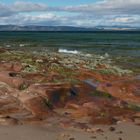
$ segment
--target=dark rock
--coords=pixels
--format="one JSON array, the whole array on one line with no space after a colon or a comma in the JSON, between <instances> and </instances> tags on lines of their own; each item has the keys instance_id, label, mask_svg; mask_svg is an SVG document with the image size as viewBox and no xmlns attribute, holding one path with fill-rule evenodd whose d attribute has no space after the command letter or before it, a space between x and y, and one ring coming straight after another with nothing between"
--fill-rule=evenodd
<instances>
[{"instance_id":1,"label":"dark rock","mask_svg":"<svg viewBox=\"0 0 140 140\"><path fill-rule=\"evenodd\" d=\"M93 139L94 139L98 138L95 136L90 137Z\"/></svg>"},{"instance_id":2,"label":"dark rock","mask_svg":"<svg viewBox=\"0 0 140 140\"><path fill-rule=\"evenodd\" d=\"M69 140L75 140L75 138L69 138Z\"/></svg>"},{"instance_id":3,"label":"dark rock","mask_svg":"<svg viewBox=\"0 0 140 140\"><path fill-rule=\"evenodd\" d=\"M71 95L74 96L78 94L78 92L76 88L75 87L71 87L70 90Z\"/></svg>"},{"instance_id":4,"label":"dark rock","mask_svg":"<svg viewBox=\"0 0 140 140\"><path fill-rule=\"evenodd\" d=\"M110 131L114 131L117 130L113 127L110 127L109 129Z\"/></svg>"},{"instance_id":5,"label":"dark rock","mask_svg":"<svg viewBox=\"0 0 140 140\"><path fill-rule=\"evenodd\" d=\"M86 79L88 80L84 80L83 82L88 85L95 90L96 90L99 83L97 82L93 82L93 80L91 79Z\"/></svg>"}]
</instances>

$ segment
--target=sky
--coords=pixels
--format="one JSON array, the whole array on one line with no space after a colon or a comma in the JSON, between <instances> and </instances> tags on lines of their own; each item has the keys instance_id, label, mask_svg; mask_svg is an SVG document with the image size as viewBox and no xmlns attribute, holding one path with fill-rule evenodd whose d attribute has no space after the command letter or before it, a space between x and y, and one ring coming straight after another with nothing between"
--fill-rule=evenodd
<instances>
[{"instance_id":1,"label":"sky","mask_svg":"<svg viewBox=\"0 0 140 140\"><path fill-rule=\"evenodd\" d=\"M59 26L76 26L85 27L106 26L117 26L117 25L125 27L130 26L136 27L140 27L140 0L0 0L0 25L26 25Z\"/></svg>"}]
</instances>

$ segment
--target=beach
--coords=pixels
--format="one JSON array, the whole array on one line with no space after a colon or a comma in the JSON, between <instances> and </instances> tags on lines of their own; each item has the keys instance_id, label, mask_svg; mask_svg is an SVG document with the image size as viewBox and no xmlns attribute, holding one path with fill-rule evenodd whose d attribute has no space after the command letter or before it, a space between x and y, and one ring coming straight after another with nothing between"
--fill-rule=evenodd
<instances>
[{"instance_id":1,"label":"beach","mask_svg":"<svg viewBox=\"0 0 140 140\"><path fill-rule=\"evenodd\" d=\"M36 140L39 139L46 140L44 139L53 140L82 140L86 139L109 140L138 140L140 135L140 83L138 55L135 55L135 61L129 65L130 58L126 57L128 52L122 51L124 54L123 59L117 55L113 60L113 54L105 52L106 53L95 53L88 51L84 51L76 49L58 48L30 47L26 47L20 44L20 47L14 46L7 47L3 45L0 48L0 126L0 135L3 140L7 140L11 139L15 140L32 139ZM130 68L130 65L135 66Z\"/></svg>"},{"instance_id":2,"label":"beach","mask_svg":"<svg viewBox=\"0 0 140 140\"><path fill-rule=\"evenodd\" d=\"M86 140L84 139L91 140L95 139L98 140L130 140L134 139L135 140L139 140L140 135L140 131L139 126L137 126L130 124L120 124L116 126L112 126L116 129L114 131L110 131L109 129L111 126L94 126L94 128L101 128L103 131L104 132L100 132L90 133L77 130L68 129L64 129L55 127L41 126L30 126L26 125L20 126L0 126L0 133L1 139L6 140L12 140L10 139L17 140L32 140L30 139L39 140Z\"/></svg>"}]
</instances>

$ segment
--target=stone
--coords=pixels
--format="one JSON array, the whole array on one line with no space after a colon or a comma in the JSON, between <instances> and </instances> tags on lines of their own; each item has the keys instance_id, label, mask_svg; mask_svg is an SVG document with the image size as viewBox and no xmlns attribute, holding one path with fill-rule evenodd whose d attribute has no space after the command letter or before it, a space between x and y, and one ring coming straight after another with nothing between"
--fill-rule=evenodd
<instances>
[{"instance_id":1,"label":"stone","mask_svg":"<svg viewBox=\"0 0 140 140\"><path fill-rule=\"evenodd\" d=\"M70 109L79 109L80 107L80 106L74 103L70 103L68 102L65 106L65 108Z\"/></svg>"},{"instance_id":2,"label":"stone","mask_svg":"<svg viewBox=\"0 0 140 140\"><path fill-rule=\"evenodd\" d=\"M93 82L93 80L91 79L86 79L88 80L84 80L83 82L88 85L95 90L96 90L99 83L97 82Z\"/></svg>"},{"instance_id":3,"label":"stone","mask_svg":"<svg viewBox=\"0 0 140 140\"><path fill-rule=\"evenodd\" d=\"M75 138L69 138L69 140L75 140Z\"/></svg>"},{"instance_id":4,"label":"stone","mask_svg":"<svg viewBox=\"0 0 140 140\"><path fill-rule=\"evenodd\" d=\"M0 71L11 71L20 72L22 69L22 64L18 62L8 62L2 61L4 62L0 62Z\"/></svg>"},{"instance_id":5,"label":"stone","mask_svg":"<svg viewBox=\"0 0 140 140\"><path fill-rule=\"evenodd\" d=\"M88 103L84 103L83 106L83 107L88 108L95 111L100 111L100 106L98 106L98 104L94 102L86 102Z\"/></svg>"},{"instance_id":6,"label":"stone","mask_svg":"<svg viewBox=\"0 0 140 140\"><path fill-rule=\"evenodd\" d=\"M69 93L70 85L66 83L62 83L54 84L48 83L46 84L38 84L32 85L27 89L31 92L35 92L39 94L40 96L47 97L48 99L53 105L59 107L57 106L61 106L65 107L64 106L67 100L68 101L71 97L72 99L70 92Z\"/></svg>"},{"instance_id":7,"label":"stone","mask_svg":"<svg viewBox=\"0 0 140 140\"><path fill-rule=\"evenodd\" d=\"M9 72L0 72L0 81L1 81L8 84L9 85L14 88L18 88L25 83L25 79L18 77L11 77L9 74Z\"/></svg>"},{"instance_id":8,"label":"stone","mask_svg":"<svg viewBox=\"0 0 140 140\"><path fill-rule=\"evenodd\" d=\"M81 107L75 111L71 114L74 118L81 118L91 116L93 114L93 110L87 108Z\"/></svg>"},{"instance_id":9,"label":"stone","mask_svg":"<svg viewBox=\"0 0 140 140\"><path fill-rule=\"evenodd\" d=\"M1 96L0 99L0 116L1 118L5 118L9 117L14 119L18 119L24 116L24 117L26 116L22 113L25 113L25 111L20 103L20 102L16 97L9 95L5 95L7 96Z\"/></svg>"},{"instance_id":10,"label":"stone","mask_svg":"<svg viewBox=\"0 0 140 140\"><path fill-rule=\"evenodd\" d=\"M110 127L109 130L111 131L115 131L116 130L115 127Z\"/></svg>"},{"instance_id":11,"label":"stone","mask_svg":"<svg viewBox=\"0 0 140 140\"><path fill-rule=\"evenodd\" d=\"M23 68L21 63L15 62L14 64L13 62L12 69L12 70L16 72L20 72Z\"/></svg>"},{"instance_id":12,"label":"stone","mask_svg":"<svg viewBox=\"0 0 140 140\"><path fill-rule=\"evenodd\" d=\"M30 95L26 93L25 94L20 96L19 99L22 103L25 108L32 113L33 116L38 118L43 119L47 117L47 115L48 117L51 111L50 108L46 105L44 100L43 97L40 96Z\"/></svg>"},{"instance_id":13,"label":"stone","mask_svg":"<svg viewBox=\"0 0 140 140\"><path fill-rule=\"evenodd\" d=\"M19 122L15 119L11 118L0 118L0 125L17 125L18 123Z\"/></svg>"},{"instance_id":14,"label":"stone","mask_svg":"<svg viewBox=\"0 0 140 140\"><path fill-rule=\"evenodd\" d=\"M95 117L94 119L94 116L91 120L91 121L95 126L95 124L98 125L109 125L116 124L117 120L112 117Z\"/></svg>"}]
</instances>

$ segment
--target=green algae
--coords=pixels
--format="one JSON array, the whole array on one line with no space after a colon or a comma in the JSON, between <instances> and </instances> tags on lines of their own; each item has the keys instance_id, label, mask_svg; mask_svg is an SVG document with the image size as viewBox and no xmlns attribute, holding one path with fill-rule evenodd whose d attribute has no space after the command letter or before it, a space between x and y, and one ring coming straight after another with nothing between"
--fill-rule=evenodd
<instances>
[{"instance_id":1,"label":"green algae","mask_svg":"<svg viewBox=\"0 0 140 140\"><path fill-rule=\"evenodd\" d=\"M132 110L136 111L140 111L140 106L133 103L128 103L127 107Z\"/></svg>"},{"instance_id":2,"label":"green algae","mask_svg":"<svg viewBox=\"0 0 140 140\"><path fill-rule=\"evenodd\" d=\"M44 96L42 103L43 105L48 107L49 109L53 109L53 105L52 104L49 100L47 96L45 98Z\"/></svg>"},{"instance_id":3,"label":"green algae","mask_svg":"<svg viewBox=\"0 0 140 140\"><path fill-rule=\"evenodd\" d=\"M26 90L28 88L28 84L24 83L20 85L18 89L21 90Z\"/></svg>"},{"instance_id":4,"label":"green algae","mask_svg":"<svg viewBox=\"0 0 140 140\"><path fill-rule=\"evenodd\" d=\"M101 97L108 98L112 98L112 95L106 92L96 91L92 91L94 92L90 92L89 95L95 97Z\"/></svg>"}]
</instances>

